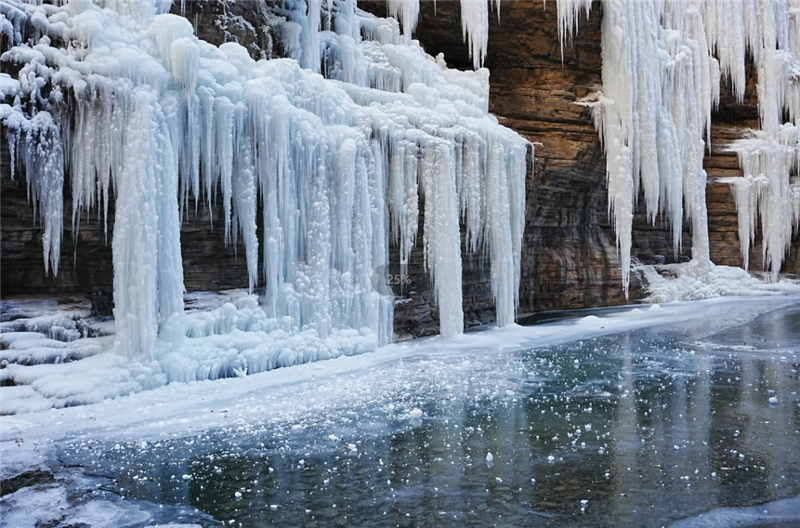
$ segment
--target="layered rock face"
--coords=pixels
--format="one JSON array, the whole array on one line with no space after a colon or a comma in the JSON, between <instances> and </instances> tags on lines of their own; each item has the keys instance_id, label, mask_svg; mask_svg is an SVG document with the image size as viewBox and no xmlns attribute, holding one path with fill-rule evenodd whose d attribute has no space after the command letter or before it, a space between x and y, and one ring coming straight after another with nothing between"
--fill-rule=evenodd
<instances>
[{"instance_id":1,"label":"layered rock face","mask_svg":"<svg viewBox=\"0 0 800 528\"><path fill-rule=\"evenodd\" d=\"M535 161L530 159L526 195L526 221L521 268L520 313L619 304L639 300L644 292L640 280L633 274L629 298L624 296L613 227L608 213L605 158L588 109L575 103L601 87L600 21L603 9L595 4L589 19L581 18L577 36L560 48L555 2L517 1L500 3L500 19L492 15L486 64L492 73L490 109L500 121L536 144ZM108 297L96 293L112 291L111 249L103 221L96 213L82 220L74 233L70 216L64 218L64 244L58 278L45 275L42 255L41 231L27 202L24 172L11 182L7 143L2 137L2 295L77 293L95 294L98 311L107 311ZM744 128L757 128L758 116L752 74L744 104L738 106L728 94L713 117L712 147L704 162L710 178L707 190L712 261L719 264L741 265L735 208L728 185L713 182L716 177L741 175L735 155L723 151L727 142L740 137ZM233 39L244 45L255 59L282 56L281 33L285 28L278 12L263 2L176 2L173 11L192 20L199 37L216 45ZM248 287L243 246L225 245L219 228L210 227L222 225L220 206L208 213L202 205L195 213L192 207L183 220L181 240L186 288L191 291ZM411 257L408 274L392 285L398 297L395 313L395 331L400 338L437 333L438 314L431 285L424 267L420 237ZM442 52L450 67L471 68L472 62L462 38L459 2L422 2L419 26L415 34L431 56ZM647 223L642 206L635 215L632 256L640 262L656 264L689 258L692 240L685 231L681 255L674 255L667 220ZM492 322L494 314L488 258L476 254L463 262L463 296L466 325ZM800 274L800 239L796 236L783 270ZM385 2L359 2L359 7L385 17ZM760 239L752 246L751 269L760 269ZM400 277L399 266L392 265L389 277ZM398 262L398 248L391 248L391 262ZM113 209L109 214L108 234L112 232Z\"/></svg>"}]
</instances>

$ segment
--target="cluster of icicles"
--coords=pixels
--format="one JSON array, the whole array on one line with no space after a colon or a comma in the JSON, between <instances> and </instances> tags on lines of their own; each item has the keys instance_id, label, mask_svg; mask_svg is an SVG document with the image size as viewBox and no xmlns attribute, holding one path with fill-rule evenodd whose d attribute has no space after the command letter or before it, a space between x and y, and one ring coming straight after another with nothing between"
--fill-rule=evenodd
<instances>
[{"instance_id":1,"label":"cluster of icicles","mask_svg":"<svg viewBox=\"0 0 800 528\"><path fill-rule=\"evenodd\" d=\"M277 332L315 334L314 343L326 343L329 336L373 336L376 345L392 340L394 299L378 293L371 283L375 270L387 265L390 237L399 243L401 266L406 266L419 228L419 203L424 203L423 247L439 306L441 334L451 336L463 331L461 272L462 224L468 250L488 253L499 326L513 323L517 304L528 142L499 124L488 112L488 71L460 72L448 69L441 58L434 60L399 30L398 22L360 12L352 0L287 2L285 8L298 31L287 31L286 49L298 50L296 59L253 60L242 46L231 42L215 47L197 38L188 20L166 12L172 2L70 0L65 6L35 6L12 0L0 3L0 26L13 45L3 59L24 64L17 80L2 74L3 103L0 113L14 155L23 158L30 195L44 226L44 263L57 273L62 232L64 169L70 176L75 230L86 210L108 210L109 193L116 197L112 242L117 349L131 357L158 357L158 343L177 334L198 332L184 318L180 225L192 197L199 204L223 203L225 226L214 226L226 240L243 239L251 288L264 285L261 306L270 322L255 324L256 330ZM315 359L286 351L292 358L282 363ZM262 214L263 237L256 236L257 214ZM277 365L269 361L255 369L251 359L250 372ZM322 56L328 78L319 75Z\"/></svg>"},{"instance_id":2,"label":"cluster of icicles","mask_svg":"<svg viewBox=\"0 0 800 528\"><path fill-rule=\"evenodd\" d=\"M624 283L627 289L634 204L642 192L650 221L664 213L671 224L675 253L680 249L683 217L692 222L692 252L701 269L708 268L709 248L705 199L706 173L703 169L704 150L710 141L711 111L719 101L721 77L726 78L739 102L743 100L746 82L745 63L748 52L756 67L761 130L752 132L752 137L733 142L729 148L737 153L745 177L721 179L731 185L738 211L741 251L747 268L757 215L761 218L764 266L769 267L775 281L800 220L800 132L800 1L758 0L632 2L627 0L603 0L602 28L603 90L588 102L606 150L610 208L614 215ZM558 0L559 24L563 39L577 29L581 10L589 17L591 0ZM787 114L790 122L781 122Z\"/></svg>"}]
</instances>

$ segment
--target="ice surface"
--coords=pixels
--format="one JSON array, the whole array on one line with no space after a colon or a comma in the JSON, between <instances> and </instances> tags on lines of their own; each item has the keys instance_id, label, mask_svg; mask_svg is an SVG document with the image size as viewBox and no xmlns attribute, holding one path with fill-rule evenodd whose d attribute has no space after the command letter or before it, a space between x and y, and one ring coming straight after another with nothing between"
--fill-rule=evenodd
<instances>
[{"instance_id":1,"label":"ice surface","mask_svg":"<svg viewBox=\"0 0 800 528\"><path fill-rule=\"evenodd\" d=\"M763 526L763 525L776 526L784 525L788 526L800 522L800 497L793 497L754 506L734 508L733 507L716 509L691 518L681 520L671 524L669 528L707 528L730 527Z\"/></svg>"},{"instance_id":2,"label":"ice surface","mask_svg":"<svg viewBox=\"0 0 800 528\"><path fill-rule=\"evenodd\" d=\"M460 279L461 245L460 221L465 221L470 251L489 251L499 325L513 324L517 302L524 205L527 142L488 115L488 71L458 72L429 57L410 36L416 21L418 1L394 2L389 8L402 19L403 35L396 24L359 11L352 0L337 2L329 13L334 31L320 31L322 2L287 4L295 31L286 31L286 45L300 60L253 61L243 47L230 41L217 48L195 37L187 19L163 12L170 2L72 2L64 6L38 6L11 0L3 3L4 31L13 38L4 59L24 63L19 80L3 77L0 118L9 131L9 150L24 162L31 201L42 222L45 266L57 275L62 233L64 168L70 170L73 232L92 209L107 215L110 192L116 197L112 242L117 353L143 363L159 361L169 380L214 377L369 350L392 340L392 301L371 288L372 271L387 264L389 235L398 240L404 267L417 236L419 199L424 199L426 216L422 243L438 302L444 336L463 332ZM194 347L196 321L184 316L180 224L191 197L198 203L223 202L225 242L243 239L251 292L264 284L262 321L244 337L233 331ZM470 18L470 35L483 34L488 26L478 14ZM27 35L24 21L30 21L37 30ZM257 234L259 208L264 235ZM485 55L485 37L476 54Z\"/></svg>"},{"instance_id":3,"label":"ice surface","mask_svg":"<svg viewBox=\"0 0 800 528\"><path fill-rule=\"evenodd\" d=\"M24 488L2 499L2 504L4 512L2 521L4 526L20 528L35 528L42 525L59 523L67 506L66 489L59 487L52 487L44 490L28 488Z\"/></svg>"},{"instance_id":4,"label":"ice surface","mask_svg":"<svg viewBox=\"0 0 800 528\"><path fill-rule=\"evenodd\" d=\"M0 388L0 414L22 413L43 411L52 408L53 404L51 400L47 399L38 392L29 386L6 386Z\"/></svg>"},{"instance_id":5,"label":"ice surface","mask_svg":"<svg viewBox=\"0 0 800 528\"><path fill-rule=\"evenodd\" d=\"M530 327L507 327L450 339L435 338L391 346L374 353L297 366L231 379L174 384L91 405L3 417L3 475L41 466L59 472L59 486L82 472L102 476L109 468L63 468L66 463L104 460L119 469L119 483L108 479L97 493L93 479L75 486L76 496L144 507L127 489L151 490L159 501L169 502L165 490L188 505L201 485L209 496L233 474L248 489L228 488L213 499L234 501L234 490L243 495L236 507L245 508L274 485L282 495L264 497L281 512L291 503L284 490L299 486L296 475L313 476L314 494L341 493L340 480L323 487L321 459L335 461L342 474L359 469L358 488L383 467L381 485L390 479L401 495L423 492L433 500L455 500L441 487L438 496L428 484L445 481L461 494L465 492L463 476L479 484L477 492L501 503L509 486L536 486L539 490L563 483L561 476L578 463L588 486L564 492L577 509L592 488L587 513L611 500L615 509L624 503L655 504L646 481L662 488L659 513L675 520L675 507L691 515L698 513L697 504L720 504L710 472L738 457L730 448L744 452L753 481L784 474L794 480L769 495L784 498L796 481L778 450L765 445L779 439L796 458L797 448L793 422L796 382L790 372L798 358L790 343L777 352L761 339L791 339L797 333L791 318L784 321L782 336L767 318L758 335L746 323L761 314L798 313L798 296L721 299L587 312L593 316ZM697 336L728 331L731 344L754 343L768 349L751 351L769 368L739 364L723 340L721 349L708 351ZM742 411L766 417L771 424L735 422ZM732 429L709 429L711 422L736 425L743 433L737 444ZM749 459L758 453L749 434L757 431L764 450L753 466ZM389 476L402 450L409 471ZM777 410L769 409L767 388L774 389L781 402ZM559 439L531 436L556 427ZM385 492L383 485L364 491L375 498ZM176 482L155 484L148 479L159 475ZM430 458L420 455L428 437L431 442ZM255 474L260 483L242 481L242 473ZM399 484L399 478L419 482L419 475L425 482L413 486ZM691 489L704 492L687 493L684 476L691 475ZM64 505L68 519L77 511L73 503ZM724 382L734 371L745 380ZM455 463L455 479L442 469ZM221 476L209 471L215 463L225 471ZM630 334L624 330L650 328L655 330ZM183 475L191 475L192 497ZM653 336L670 335L667 345ZM728 402L736 406L726 418ZM491 451L492 468L484 462ZM741 501L737 491L724 491ZM742 467L735 475L749 476ZM630 507L616 513L631 515Z\"/></svg>"},{"instance_id":6,"label":"ice surface","mask_svg":"<svg viewBox=\"0 0 800 528\"><path fill-rule=\"evenodd\" d=\"M90 526L94 528L201 528L200 524L165 522L155 522L153 513L142 509L142 505L122 500L91 499L87 501L79 502L70 500L68 487L60 483L50 482L23 488L2 498L2 505L4 512L1 526L17 528L33 528L45 525L56 526L68 519L69 526ZM184 512L178 509L161 506L160 511L155 510L160 517L180 518ZM92 486L102 486L104 480Z\"/></svg>"},{"instance_id":7,"label":"ice surface","mask_svg":"<svg viewBox=\"0 0 800 528\"><path fill-rule=\"evenodd\" d=\"M324 340L310 331L292 334L267 317L253 296L241 292L220 296L226 301L217 308L209 308L222 300L205 301L208 310L188 311L185 318L188 325L175 336L168 333L158 348L159 361L134 360L108 352L110 336L104 337L105 345L90 338L31 349L8 348L3 354L39 354L43 362L29 360L8 364L2 371L3 379L36 390L36 396L26 389L19 391L19 400L3 400L2 414L28 413L31 405L46 405L40 397L47 398L48 405L57 408L90 404L142 392L160 394L167 389L163 385L170 381L190 382L183 391L192 391L199 381L233 378L218 386L222 398L224 391L233 391L231 398L240 391L248 391L264 370L338 358L340 362L323 361L304 370L280 369L279 379L291 380L292 373L313 372L322 373L349 363L344 359L374 350L371 337L351 330L342 330ZM716 266L711 269L712 282L697 278L696 263L666 267L676 278L667 278L646 267L638 270L650 284L650 302L668 302L678 300L705 299L723 296L757 296L782 294L772 302L780 302L788 294L800 294L800 284L785 281L777 284L766 284L751 277L741 269ZM566 333L570 336L609 331L634 325L668 323L676 316L683 317L679 304L653 305L646 310L635 309L627 318L609 320L591 316L581 320ZM492 346L493 336L499 336L498 346L506 346L505 336L513 343L520 339L548 342L554 338L562 339L563 329L524 329L511 324L508 333L484 332L452 340L435 340L428 345L424 339L418 346L430 346L439 351L458 350L468 343L476 342L476 346ZM414 347L393 345L364 361L391 361L398 351L414 351ZM46 338L31 339L27 334L3 334L10 344L45 342ZM92 352L80 356L73 348ZM54 357L63 357L65 362L52 363ZM14 390L22 387L2 387Z\"/></svg>"}]
</instances>

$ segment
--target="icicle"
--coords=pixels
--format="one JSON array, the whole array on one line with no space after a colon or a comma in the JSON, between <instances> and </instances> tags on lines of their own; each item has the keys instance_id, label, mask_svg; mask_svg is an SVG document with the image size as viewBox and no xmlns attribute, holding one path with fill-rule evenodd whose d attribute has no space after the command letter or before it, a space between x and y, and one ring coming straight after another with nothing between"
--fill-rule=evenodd
<instances>
[{"instance_id":1,"label":"icicle","mask_svg":"<svg viewBox=\"0 0 800 528\"><path fill-rule=\"evenodd\" d=\"M744 178L730 178L723 180L731 185L739 220L739 240L745 267L748 266L750 245L755 239L755 225L760 216L762 231L762 265L771 270L771 279L776 281L793 233L797 230L795 207L795 190L790 179L800 165L800 134L797 127L797 118L800 101L798 89L800 76L800 39L797 34L800 27L800 3L791 7L785 2L763 2L757 4L748 0L744 4L743 18L749 47L753 55L758 77L757 88L761 131L751 131L751 137L733 142L728 149L737 153ZM793 123L781 123L784 109Z\"/></svg>"},{"instance_id":2,"label":"icicle","mask_svg":"<svg viewBox=\"0 0 800 528\"><path fill-rule=\"evenodd\" d=\"M733 95L740 104L743 100L746 84L745 62L747 41L746 36L744 0L732 0L727 2L707 2L704 19L706 31L708 38L709 51L715 53L719 59L719 65L721 72L731 83Z\"/></svg>"},{"instance_id":3,"label":"icicle","mask_svg":"<svg viewBox=\"0 0 800 528\"><path fill-rule=\"evenodd\" d=\"M752 178L742 177L744 178L734 177L730 178L720 178L718 181L729 185L733 196L737 212L738 228L738 235L741 253L743 261L743 269L748 270L749 264L750 244L755 235L755 230L751 228L752 222L751 213L751 196Z\"/></svg>"},{"instance_id":4,"label":"icicle","mask_svg":"<svg viewBox=\"0 0 800 528\"><path fill-rule=\"evenodd\" d=\"M570 44L571 39L578 31L578 24L580 11L583 10L586 18L588 19L590 13L592 0L559 0L557 3L559 34L561 47L562 60L563 62L563 50L566 38Z\"/></svg>"},{"instance_id":5,"label":"icicle","mask_svg":"<svg viewBox=\"0 0 800 528\"><path fill-rule=\"evenodd\" d=\"M403 35L406 43L410 42L412 34L416 27L420 7L419 0L388 0L387 6L389 15L395 18L402 23Z\"/></svg>"},{"instance_id":6,"label":"icicle","mask_svg":"<svg viewBox=\"0 0 800 528\"><path fill-rule=\"evenodd\" d=\"M603 92L583 103L592 106L595 123L606 151L610 210L613 214L622 268L623 286L627 294L630 262L630 250L633 207L640 194L644 196L648 219L654 223L658 214L666 212L670 222L675 255L680 251L683 216L692 222L692 251L701 271L708 268L709 252L705 198L706 174L702 167L704 140L710 140L711 109L719 102L720 63L710 55L711 48L720 49L725 73L730 76L744 74L743 57L740 64L732 53L744 50L744 36L747 26L746 15L725 18L736 26L729 40L722 36L717 20L703 19L718 13L716 8L706 4L702 13L694 4L679 1L655 2L626 2L619 0L604 1L602 45L603 61ZM559 26L562 34L573 31L576 14L583 3L564 0L559 2ZM743 81L736 76L734 83L743 90Z\"/></svg>"},{"instance_id":7,"label":"icicle","mask_svg":"<svg viewBox=\"0 0 800 528\"><path fill-rule=\"evenodd\" d=\"M321 63L320 50L319 34L321 19L322 0L308 0L307 23L307 34L305 38L305 42L303 54L303 66L315 72L319 72Z\"/></svg>"},{"instance_id":8,"label":"icicle","mask_svg":"<svg viewBox=\"0 0 800 528\"><path fill-rule=\"evenodd\" d=\"M452 154L448 145L441 141L432 140L421 148L420 179L425 198L424 242L426 265L431 274L439 308L440 330L441 335L449 337L463 333L461 261L459 225L458 219L459 215L455 182L455 173L452 164Z\"/></svg>"},{"instance_id":9,"label":"icicle","mask_svg":"<svg viewBox=\"0 0 800 528\"><path fill-rule=\"evenodd\" d=\"M231 193L235 197L234 204L233 217L242 230L244 241L249 282L249 290L252 294L258 278L258 249L259 245L256 230L257 198L257 189L256 178L252 161L252 138L250 134L250 128L246 126L247 107L241 103L236 105L233 115L235 136L233 140L233 150L237 153L233 160L231 173L233 177Z\"/></svg>"},{"instance_id":10,"label":"icicle","mask_svg":"<svg viewBox=\"0 0 800 528\"><path fill-rule=\"evenodd\" d=\"M51 268L54 276L58 274L63 223L63 152L59 130L48 112L40 112L30 121L30 129L25 138L25 147L24 154L29 198L33 197L34 209L38 208L44 231L42 235L44 265L46 274Z\"/></svg>"},{"instance_id":11,"label":"icicle","mask_svg":"<svg viewBox=\"0 0 800 528\"><path fill-rule=\"evenodd\" d=\"M468 44L474 68L477 70L481 67L486 56L488 44L488 2L483 1L465 0L461 0L461 17L463 38Z\"/></svg>"},{"instance_id":12,"label":"icicle","mask_svg":"<svg viewBox=\"0 0 800 528\"><path fill-rule=\"evenodd\" d=\"M789 123L782 125L779 138L772 138L767 131L754 132L754 137L735 141L728 148L736 153L745 178L728 178L723 181L731 185L738 214L740 247L747 267L750 243L755 240L755 225L757 218L761 217L762 237L763 267L770 269L773 282L777 280L783 259L790 246L793 232L797 231L796 197L797 186L791 184L791 174L800 167L800 129Z\"/></svg>"}]
</instances>

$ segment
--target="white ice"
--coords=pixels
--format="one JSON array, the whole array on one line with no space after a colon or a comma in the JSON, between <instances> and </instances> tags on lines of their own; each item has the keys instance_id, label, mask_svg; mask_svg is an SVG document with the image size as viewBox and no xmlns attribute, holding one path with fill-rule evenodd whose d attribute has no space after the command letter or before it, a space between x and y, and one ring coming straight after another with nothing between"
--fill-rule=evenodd
<instances>
[{"instance_id":1,"label":"white ice","mask_svg":"<svg viewBox=\"0 0 800 528\"><path fill-rule=\"evenodd\" d=\"M3 477L45 456L56 443L75 437L111 439L122 441L151 441L163 436L193 435L242 420L250 422L257 418L282 423L364 404L409 383L409 376L434 380L438 371L420 372L407 362L411 359L440 364L439 369L455 379L459 376L456 372L488 354L501 358L520 349L545 346L633 329L664 325L668 326L695 319L721 317L731 324L766 311L796 304L800 298L794 295L712 298L707 300L646 305L570 320L528 327L512 325L448 339L437 337L387 346L376 352L293 366L246 376L172 384L87 405L23 413L4 417L1 435L4 458ZM26 440L19 448L14 444L21 436ZM63 380L78 387L81 380Z\"/></svg>"},{"instance_id":2,"label":"white ice","mask_svg":"<svg viewBox=\"0 0 800 528\"><path fill-rule=\"evenodd\" d=\"M797 220L791 211L797 184L790 185L790 175L797 175L798 143L796 136L788 137L787 126L795 130L800 107L800 16L800 3L795 1L665 2L628 2L621 0L603 1L602 43L603 90L582 103L592 107L595 123L606 151L609 207L614 219L625 290L628 286L633 208L640 196L644 197L648 218L654 223L659 215L667 216L672 228L674 252L679 253L683 219L692 222L692 255L702 273L708 273L710 261L705 197L706 177L702 161L710 139L711 110L719 103L720 81L727 78L738 101L744 100L746 58L752 56L758 74L757 91L762 130L756 133L759 143L746 139L735 142L730 148L737 152L748 183L730 180L739 212L741 246L747 268L750 242L754 235L755 220L760 214L764 233L764 260L776 279L793 232L797 232ZM588 14L592 4L581 0L558 0L558 13L562 44L577 30L580 11ZM769 185L758 183L758 196L745 197L757 178L771 181ZM794 123L782 123L784 110Z\"/></svg>"},{"instance_id":3,"label":"white ice","mask_svg":"<svg viewBox=\"0 0 800 528\"><path fill-rule=\"evenodd\" d=\"M634 272L640 274L646 286L648 302L659 303L695 300L723 297L796 294L800 293L800 280L785 278L779 281L770 281L757 278L741 268L710 264L704 270L695 259L685 263L654 266L641 266L634 268Z\"/></svg>"},{"instance_id":4,"label":"white ice","mask_svg":"<svg viewBox=\"0 0 800 528\"><path fill-rule=\"evenodd\" d=\"M8 130L11 153L24 161L31 202L43 225L45 267L57 275L62 235L64 169L70 173L74 233L92 210L105 219L112 194L115 200L114 232L109 234L113 252L116 352L149 368L154 360L167 380L210 378L371 350L392 340L393 300L371 288L372 271L387 264L390 235L401 247L401 265L405 266L417 235L419 199L425 199L425 216L422 245L437 297L443 336L463 332L460 278L462 220L471 251L489 251L499 325L512 324L516 310L524 210L524 184L528 143L488 114L489 71L458 72L427 55L411 36L419 3L398 1L390 6L404 26L362 12L349 0L323 6L319 1L292 4L295 33L286 32L286 46L297 58L253 61L243 47L231 42L215 47L195 37L189 20L166 13L170 2L74 1L64 6L38 6L11 0L2 4L3 27L12 45L3 58L24 63L19 80L2 77L2 91L11 104L0 104L0 118ZM203 346L197 346L197 320L184 315L180 223L191 199L210 207L221 201L225 219L220 236L227 242L243 241L251 291L263 284L261 307L235 308L260 311L258 324L217 334L205 330ZM321 31L321 9L327 9L334 31ZM263 236L257 236L257 215L262 214ZM36 31L25 35L26 20ZM68 48L51 45L66 40Z\"/></svg>"}]
</instances>

